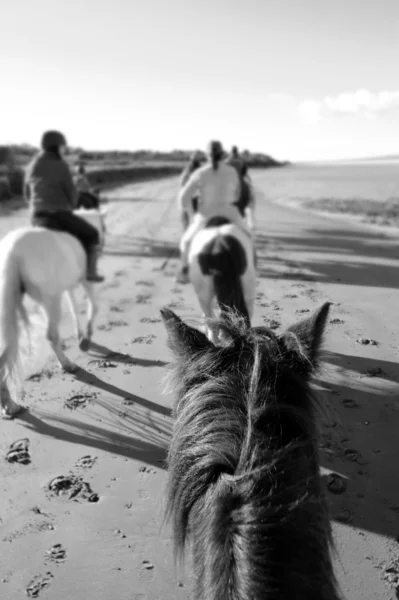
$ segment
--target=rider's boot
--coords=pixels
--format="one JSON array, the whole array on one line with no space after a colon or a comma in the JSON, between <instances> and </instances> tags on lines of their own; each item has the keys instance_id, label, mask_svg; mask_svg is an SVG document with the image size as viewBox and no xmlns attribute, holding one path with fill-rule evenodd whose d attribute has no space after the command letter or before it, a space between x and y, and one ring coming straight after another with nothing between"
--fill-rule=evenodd
<instances>
[{"instance_id":1,"label":"rider's boot","mask_svg":"<svg viewBox=\"0 0 399 600\"><path fill-rule=\"evenodd\" d=\"M98 257L97 250L97 245L93 245L88 247L87 252L87 273L86 280L92 282L97 282L99 283L104 281L104 277L97 273L97 261Z\"/></svg>"}]
</instances>

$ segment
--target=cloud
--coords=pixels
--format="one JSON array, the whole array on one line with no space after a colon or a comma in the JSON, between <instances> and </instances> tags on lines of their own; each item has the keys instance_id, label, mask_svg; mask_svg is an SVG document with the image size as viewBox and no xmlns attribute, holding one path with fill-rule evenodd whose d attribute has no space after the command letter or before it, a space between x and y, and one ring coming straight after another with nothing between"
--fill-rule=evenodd
<instances>
[{"instance_id":1,"label":"cloud","mask_svg":"<svg viewBox=\"0 0 399 600\"><path fill-rule=\"evenodd\" d=\"M377 118L377 116L399 108L399 90L393 91L382 91L373 93L365 89L360 89L354 92L347 92L334 96L327 96L320 101L308 99L300 103L298 108L300 116L306 124L313 125L325 119L334 115L360 115L369 119Z\"/></svg>"}]
</instances>

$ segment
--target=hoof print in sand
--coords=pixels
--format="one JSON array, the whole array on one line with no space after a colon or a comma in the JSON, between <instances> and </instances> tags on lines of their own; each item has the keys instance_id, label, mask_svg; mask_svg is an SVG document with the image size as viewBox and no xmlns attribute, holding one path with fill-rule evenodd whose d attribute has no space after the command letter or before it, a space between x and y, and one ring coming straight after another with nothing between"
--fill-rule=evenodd
<instances>
[{"instance_id":1,"label":"hoof print in sand","mask_svg":"<svg viewBox=\"0 0 399 600\"><path fill-rule=\"evenodd\" d=\"M379 346L379 342L376 341L369 338L360 338L356 340L356 342L362 345L366 345Z\"/></svg>"},{"instance_id":2,"label":"hoof print in sand","mask_svg":"<svg viewBox=\"0 0 399 600\"><path fill-rule=\"evenodd\" d=\"M99 498L97 494L93 492L89 484L81 479L72 474L65 476L59 476L50 481L48 488L53 495L60 496L68 496L68 500L73 500L77 501L81 499L94 503L99 501Z\"/></svg>"},{"instance_id":3,"label":"hoof print in sand","mask_svg":"<svg viewBox=\"0 0 399 600\"><path fill-rule=\"evenodd\" d=\"M122 308L119 306L115 305L110 307L110 312L120 313L124 312L123 308Z\"/></svg>"},{"instance_id":4,"label":"hoof print in sand","mask_svg":"<svg viewBox=\"0 0 399 600\"><path fill-rule=\"evenodd\" d=\"M139 472L142 473L152 474L156 474L156 470L152 468L145 466L143 466L139 468Z\"/></svg>"},{"instance_id":5,"label":"hoof print in sand","mask_svg":"<svg viewBox=\"0 0 399 600\"><path fill-rule=\"evenodd\" d=\"M97 460L97 457L94 457L90 455L86 455L77 460L76 464L75 462L75 467L82 468L92 468Z\"/></svg>"},{"instance_id":6,"label":"hoof print in sand","mask_svg":"<svg viewBox=\"0 0 399 600\"><path fill-rule=\"evenodd\" d=\"M56 544L45 553L45 556L46 560L53 562L58 563L65 561L67 557L67 553L65 549L63 548L61 544Z\"/></svg>"},{"instance_id":7,"label":"hoof print in sand","mask_svg":"<svg viewBox=\"0 0 399 600\"><path fill-rule=\"evenodd\" d=\"M346 490L346 483L345 479L336 473L331 473L328 477L327 483L327 487L330 492L334 494L341 494L345 492Z\"/></svg>"},{"instance_id":8,"label":"hoof print in sand","mask_svg":"<svg viewBox=\"0 0 399 600\"><path fill-rule=\"evenodd\" d=\"M26 465L31 463L31 457L29 453L29 448L30 442L28 438L24 438L17 441L10 445L10 448L6 456L6 460L11 463L15 462Z\"/></svg>"},{"instance_id":9,"label":"hoof print in sand","mask_svg":"<svg viewBox=\"0 0 399 600\"><path fill-rule=\"evenodd\" d=\"M350 398L344 398L342 402L345 408L358 408L358 405L356 401Z\"/></svg>"},{"instance_id":10,"label":"hoof print in sand","mask_svg":"<svg viewBox=\"0 0 399 600\"><path fill-rule=\"evenodd\" d=\"M149 294L140 294L136 296L135 301L136 304L148 304L151 298L151 295Z\"/></svg>"},{"instance_id":11,"label":"hoof print in sand","mask_svg":"<svg viewBox=\"0 0 399 600\"><path fill-rule=\"evenodd\" d=\"M310 309L296 309L296 311L295 312L299 314L306 313L310 312Z\"/></svg>"},{"instance_id":12,"label":"hoof print in sand","mask_svg":"<svg viewBox=\"0 0 399 600\"><path fill-rule=\"evenodd\" d=\"M270 318L266 317L263 319L266 325L267 326L271 329L274 330L279 328L281 324L277 320Z\"/></svg>"},{"instance_id":13,"label":"hoof print in sand","mask_svg":"<svg viewBox=\"0 0 399 600\"><path fill-rule=\"evenodd\" d=\"M140 319L141 324L142 323L158 323L162 322L161 319L158 318L144 317Z\"/></svg>"},{"instance_id":14,"label":"hoof print in sand","mask_svg":"<svg viewBox=\"0 0 399 600\"><path fill-rule=\"evenodd\" d=\"M355 462L359 464L363 465L367 463L362 457L360 452L354 449L347 449L344 451L344 455L345 459L351 462Z\"/></svg>"},{"instance_id":15,"label":"hoof print in sand","mask_svg":"<svg viewBox=\"0 0 399 600\"><path fill-rule=\"evenodd\" d=\"M87 404L94 400L96 396L86 393L88 394L78 394L74 395L67 399L64 403L64 407L69 409L74 410L78 408L85 408Z\"/></svg>"},{"instance_id":16,"label":"hoof print in sand","mask_svg":"<svg viewBox=\"0 0 399 600\"><path fill-rule=\"evenodd\" d=\"M150 288L154 287L155 284L152 282L150 281L140 280L136 282L136 285L138 285L146 287L150 287Z\"/></svg>"},{"instance_id":17,"label":"hoof print in sand","mask_svg":"<svg viewBox=\"0 0 399 600\"><path fill-rule=\"evenodd\" d=\"M332 318L331 320L330 318L330 323L333 324L343 324L344 322L345 321L339 318Z\"/></svg>"},{"instance_id":18,"label":"hoof print in sand","mask_svg":"<svg viewBox=\"0 0 399 600\"><path fill-rule=\"evenodd\" d=\"M47 572L45 576L38 575L32 579L32 580L28 585L26 589L26 593L28 597L34 598L38 598L42 590L49 586L53 577L52 573Z\"/></svg>"},{"instance_id":19,"label":"hoof print in sand","mask_svg":"<svg viewBox=\"0 0 399 600\"><path fill-rule=\"evenodd\" d=\"M156 336L152 334L145 336L140 336L133 339L131 341L132 344L136 343L139 344L152 344L154 338L155 340Z\"/></svg>"},{"instance_id":20,"label":"hoof print in sand","mask_svg":"<svg viewBox=\"0 0 399 600\"><path fill-rule=\"evenodd\" d=\"M378 367L373 368L369 369L362 375L364 376L368 376L373 377L380 376L385 374L382 368Z\"/></svg>"}]
</instances>

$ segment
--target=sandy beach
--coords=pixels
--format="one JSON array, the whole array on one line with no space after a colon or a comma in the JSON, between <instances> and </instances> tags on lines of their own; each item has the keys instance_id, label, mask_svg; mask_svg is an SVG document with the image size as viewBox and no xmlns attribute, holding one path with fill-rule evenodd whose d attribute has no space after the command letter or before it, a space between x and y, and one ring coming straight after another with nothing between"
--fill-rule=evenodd
<instances>
[{"instance_id":1,"label":"sandy beach","mask_svg":"<svg viewBox=\"0 0 399 600\"><path fill-rule=\"evenodd\" d=\"M169 527L163 525L163 495L166 479L165 460L172 424L170 414L172 397L163 393L163 381L170 358L159 309L167 304L180 316L195 324L201 316L192 287L175 285L180 224L175 202L178 179L172 178L122 187L108 193L107 242L100 269L107 279L98 287L99 311L93 345L87 354L80 353L66 309L62 329L68 356L81 367L75 376L62 373L44 338L41 317L31 304L35 353L28 366L21 402L30 409L18 419L0 422L0 597L8 600L37 596L44 600L173 600L190 598L190 562L184 572L174 567ZM333 304L327 333L323 368L315 384L331 409L332 417L321 421L322 467L332 514L337 551L334 565L346 600L392 600L399 589L399 514L397 460L399 453L399 319L399 241L395 232L386 233L358 224L272 203L262 190L267 173L253 175L257 191L257 245L259 256L259 275L254 324L267 323L279 331L329 299ZM12 443L25 438L30 460L29 464L9 463L4 459ZM0 236L25 222L28 214L23 210L0 216ZM329 491L330 473L338 473L345 482L338 494Z\"/></svg>"}]
</instances>

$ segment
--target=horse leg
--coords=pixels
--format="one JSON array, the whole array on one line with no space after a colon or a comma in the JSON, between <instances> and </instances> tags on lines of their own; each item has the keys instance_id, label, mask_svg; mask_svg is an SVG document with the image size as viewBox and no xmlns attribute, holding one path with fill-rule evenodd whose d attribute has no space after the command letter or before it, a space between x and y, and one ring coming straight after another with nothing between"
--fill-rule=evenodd
<instances>
[{"instance_id":1,"label":"horse leg","mask_svg":"<svg viewBox=\"0 0 399 600\"><path fill-rule=\"evenodd\" d=\"M241 284L242 286L245 304L246 305L250 320L252 320L253 315L254 311L254 307L256 294L256 274L254 268L250 265L246 271L241 277Z\"/></svg>"},{"instance_id":2,"label":"horse leg","mask_svg":"<svg viewBox=\"0 0 399 600\"><path fill-rule=\"evenodd\" d=\"M59 332L59 328L61 317L61 296L54 296L50 298L47 298L42 302L48 319L47 332L47 338L62 368L71 374L77 370L77 365L70 361L64 353L61 346L61 342Z\"/></svg>"},{"instance_id":3,"label":"horse leg","mask_svg":"<svg viewBox=\"0 0 399 600\"><path fill-rule=\"evenodd\" d=\"M90 343L93 333L93 324L98 312L98 306L96 300L94 289L93 285L87 281L82 282L82 283L87 295L87 318L86 335L82 337L79 346L82 351L86 351L90 348Z\"/></svg>"},{"instance_id":4,"label":"horse leg","mask_svg":"<svg viewBox=\"0 0 399 600\"><path fill-rule=\"evenodd\" d=\"M80 343L83 337L83 333L80 322L77 299L75 294L75 290L71 290L66 293L70 310L73 320L75 328L75 332L78 340Z\"/></svg>"},{"instance_id":5,"label":"horse leg","mask_svg":"<svg viewBox=\"0 0 399 600\"><path fill-rule=\"evenodd\" d=\"M16 415L21 412L22 408L21 406L12 400L8 386L4 380L0 385L0 402L1 412L2 416L7 417L17 416Z\"/></svg>"},{"instance_id":6,"label":"horse leg","mask_svg":"<svg viewBox=\"0 0 399 600\"><path fill-rule=\"evenodd\" d=\"M197 260L194 260L190 266L192 284L196 293L205 321L207 329L207 337L214 345L218 340L219 332L218 327L215 327L211 321L216 317L213 308L213 302L215 294L212 278L213 277L203 274Z\"/></svg>"}]
</instances>

